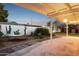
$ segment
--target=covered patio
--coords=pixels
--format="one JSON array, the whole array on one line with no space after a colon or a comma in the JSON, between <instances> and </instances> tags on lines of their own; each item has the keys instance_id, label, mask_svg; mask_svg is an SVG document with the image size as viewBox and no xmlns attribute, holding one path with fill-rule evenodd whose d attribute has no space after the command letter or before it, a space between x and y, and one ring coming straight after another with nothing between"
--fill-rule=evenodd
<instances>
[{"instance_id":1,"label":"covered patio","mask_svg":"<svg viewBox=\"0 0 79 59\"><path fill-rule=\"evenodd\" d=\"M58 4L54 3L44 3L30 4L32 3L28 4L19 4L21 3L17 4L16 5L21 7L27 9L40 13L49 17L50 20L55 19L61 22L66 24L66 36L62 36L58 38L53 38L52 35L53 34L52 31L52 23L51 21L50 32L50 40L47 40L33 45L25 48L23 49L10 54L8 55L11 56L70 56L74 55L75 56L79 55L79 37L69 36L68 29L68 25L70 24L74 24L75 25L79 24L79 4L65 3L61 4L63 3Z\"/></svg>"}]
</instances>

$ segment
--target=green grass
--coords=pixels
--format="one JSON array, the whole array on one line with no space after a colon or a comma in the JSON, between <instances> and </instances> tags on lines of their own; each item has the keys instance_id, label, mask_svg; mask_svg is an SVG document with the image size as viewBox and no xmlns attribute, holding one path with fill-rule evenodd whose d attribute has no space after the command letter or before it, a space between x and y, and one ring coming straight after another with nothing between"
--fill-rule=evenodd
<instances>
[{"instance_id":1,"label":"green grass","mask_svg":"<svg viewBox=\"0 0 79 59\"><path fill-rule=\"evenodd\" d=\"M69 36L72 36L79 37L79 34L69 34Z\"/></svg>"},{"instance_id":2,"label":"green grass","mask_svg":"<svg viewBox=\"0 0 79 59\"><path fill-rule=\"evenodd\" d=\"M72 34L74 33L69 33L69 36L79 37L79 33L76 33ZM59 33L56 33L56 35L65 36L67 34L65 33L61 33L63 32Z\"/></svg>"}]
</instances>

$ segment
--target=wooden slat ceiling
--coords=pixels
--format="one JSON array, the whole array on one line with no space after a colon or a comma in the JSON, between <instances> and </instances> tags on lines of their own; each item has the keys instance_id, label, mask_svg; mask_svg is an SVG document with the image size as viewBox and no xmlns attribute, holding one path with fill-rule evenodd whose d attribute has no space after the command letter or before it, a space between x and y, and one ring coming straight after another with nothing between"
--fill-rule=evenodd
<instances>
[{"instance_id":1,"label":"wooden slat ceiling","mask_svg":"<svg viewBox=\"0 0 79 59\"><path fill-rule=\"evenodd\" d=\"M75 23L71 22L69 23L72 24L79 24L79 8L79 4L77 3L16 3L16 5L24 8L27 9L37 12L50 17L53 18L54 18L62 22L65 20L63 19L68 19L70 21L78 21L78 22L73 22Z\"/></svg>"}]
</instances>

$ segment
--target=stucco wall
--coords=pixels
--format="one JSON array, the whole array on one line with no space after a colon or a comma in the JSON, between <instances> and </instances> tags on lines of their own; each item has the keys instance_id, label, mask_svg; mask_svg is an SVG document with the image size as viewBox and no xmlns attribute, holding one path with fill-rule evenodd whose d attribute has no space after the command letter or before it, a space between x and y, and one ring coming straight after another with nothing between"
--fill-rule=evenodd
<instances>
[{"instance_id":1,"label":"stucco wall","mask_svg":"<svg viewBox=\"0 0 79 59\"><path fill-rule=\"evenodd\" d=\"M7 35L12 36L19 36L24 35L24 26L19 25L21 26L17 25L19 26L15 25L11 25L12 31L10 32L12 33ZM29 35L30 35L32 31L33 31L37 28L35 27L28 27L27 25L26 34ZM3 25L2 23L1 27L1 31L5 34L6 34L6 27L9 28L9 25ZM19 30L20 34L18 35L14 35L14 31L18 30L19 28L20 32Z\"/></svg>"}]
</instances>

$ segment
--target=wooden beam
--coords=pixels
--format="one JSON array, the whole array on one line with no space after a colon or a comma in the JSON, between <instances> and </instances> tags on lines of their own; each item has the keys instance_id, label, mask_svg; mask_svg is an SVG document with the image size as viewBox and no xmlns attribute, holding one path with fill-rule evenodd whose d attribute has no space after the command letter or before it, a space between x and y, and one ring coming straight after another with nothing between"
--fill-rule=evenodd
<instances>
[{"instance_id":1,"label":"wooden beam","mask_svg":"<svg viewBox=\"0 0 79 59\"><path fill-rule=\"evenodd\" d=\"M47 16L51 17L49 16L53 17L65 14L68 14L74 12L79 12L79 7L71 10L69 10L65 11L56 13L51 13L53 12L48 13Z\"/></svg>"}]
</instances>

